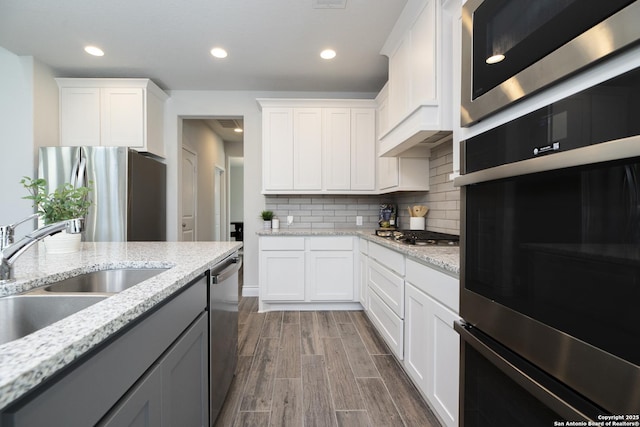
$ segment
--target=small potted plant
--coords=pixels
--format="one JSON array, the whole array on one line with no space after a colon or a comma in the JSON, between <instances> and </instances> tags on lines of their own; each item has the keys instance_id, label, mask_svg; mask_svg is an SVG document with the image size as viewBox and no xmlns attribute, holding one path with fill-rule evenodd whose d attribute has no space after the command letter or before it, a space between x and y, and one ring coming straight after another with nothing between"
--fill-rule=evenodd
<instances>
[{"instance_id":1,"label":"small potted plant","mask_svg":"<svg viewBox=\"0 0 640 427\"><path fill-rule=\"evenodd\" d=\"M263 228L266 229L271 229L271 222L274 216L273 212L269 210L263 210L261 213L261 217L263 220Z\"/></svg>"},{"instance_id":2,"label":"small potted plant","mask_svg":"<svg viewBox=\"0 0 640 427\"><path fill-rule=\"evenodd\" d=\"M83 186L74 188L69 182L49 194L47 190L47 182L43 179L32 179L25 176L20 182L30 194L23 199L32 200L33 204L45 225L72 219L85 217L92 203L87 197L92 188ZM64 231L53 236L45 238L45 246L48 253L66 253L79 251L81 234L66 234Z\"/></svg>"}]
</instances>

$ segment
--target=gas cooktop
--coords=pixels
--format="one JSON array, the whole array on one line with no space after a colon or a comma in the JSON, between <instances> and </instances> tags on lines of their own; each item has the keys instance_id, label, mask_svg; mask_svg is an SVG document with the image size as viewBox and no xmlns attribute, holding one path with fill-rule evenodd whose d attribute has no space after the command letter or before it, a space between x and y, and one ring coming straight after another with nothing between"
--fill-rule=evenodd
<instances>
[{"instance_id":1,"label":"gas cooktop","mask_svg":"<svg viewBox=\"0 0 640 427\"><path fill-rule=\"evenodd\" d=\"M376 235L397 241L397 242L409 245L424 246L458 246L459 242L459 236L450 234L421 230L388 230L380 229L376 231Z\"/></svg>"}]
</instances>

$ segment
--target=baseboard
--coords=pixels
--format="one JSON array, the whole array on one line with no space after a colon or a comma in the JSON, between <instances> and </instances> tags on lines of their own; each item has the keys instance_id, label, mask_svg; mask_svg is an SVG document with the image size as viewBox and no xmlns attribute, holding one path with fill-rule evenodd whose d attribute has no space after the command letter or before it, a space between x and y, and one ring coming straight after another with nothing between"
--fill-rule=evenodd
<instances>
[{"instance_id":1,"label":"baseboard","mask_svg":"<svg viewBox=\"0 0 640 427\"><path fill-rule=\"evenodd\" d=\"M245 297L259 297L259 288L257 287L249 287L243 286L242 289L242 296Z\"/></svg>"}]
</instances>

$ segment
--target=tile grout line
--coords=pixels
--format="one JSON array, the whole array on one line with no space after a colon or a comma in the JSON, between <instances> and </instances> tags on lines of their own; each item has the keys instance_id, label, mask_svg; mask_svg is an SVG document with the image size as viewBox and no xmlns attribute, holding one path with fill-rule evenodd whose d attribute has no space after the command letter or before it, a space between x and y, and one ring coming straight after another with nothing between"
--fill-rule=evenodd
<instances>
[{"instance_id":1,"label":"tile grout line","mask_svg":"<svg viewBox=\"0 0 640 427\"><path fill-rule=\"evenodd\" d=\"M336 405L335 404L335 399L332 391L331 384L331 380L328 373L328 364L326 358L326 354L322 354L324 369L327 381L328 391L331 400L332 406L331 410L331 414L336 426L338 426ZM324 353L327 353L324 350L324 345L323 348Z\"/></svg>"}]
</instances>

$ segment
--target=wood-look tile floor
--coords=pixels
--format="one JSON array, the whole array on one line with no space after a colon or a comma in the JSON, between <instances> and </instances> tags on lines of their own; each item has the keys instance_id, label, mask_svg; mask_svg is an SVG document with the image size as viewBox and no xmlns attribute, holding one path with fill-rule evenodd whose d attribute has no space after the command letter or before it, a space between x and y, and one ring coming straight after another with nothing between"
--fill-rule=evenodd
<instances>
[{"instance_id":1,"label":"wood-look tile floor","mask_svg":"<svg viewBox=\"0 0 640 427\"><path fill-rule=\"evenodd\" d=\"M240 304L239 358L237 371L216 426L305 426L418 426L422 427L441 426L362 312L352 311L279 312L257 313L258 298L242 298Z\"/></svg>"}]
</instances>

